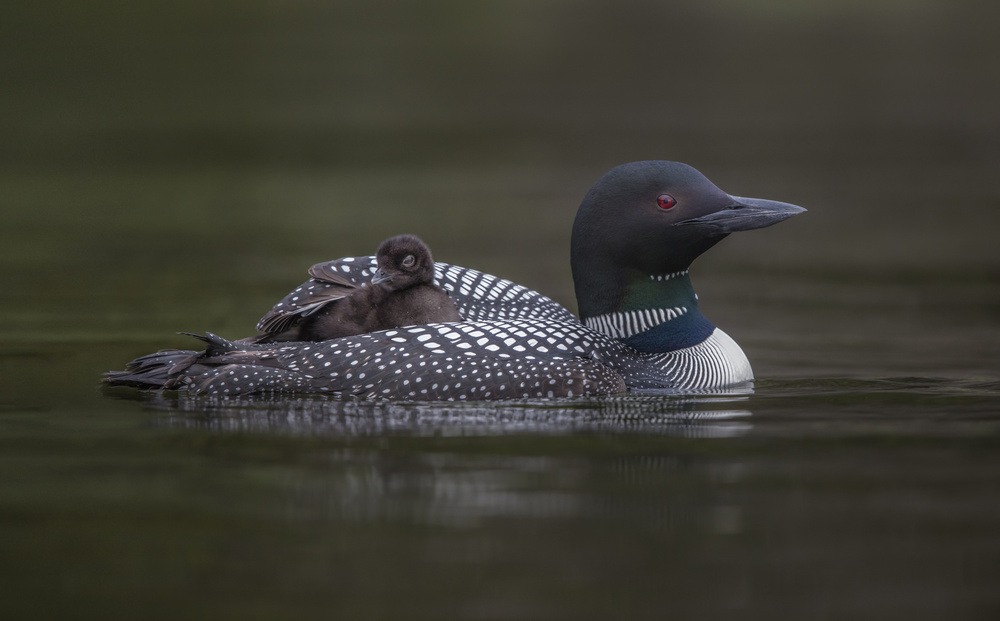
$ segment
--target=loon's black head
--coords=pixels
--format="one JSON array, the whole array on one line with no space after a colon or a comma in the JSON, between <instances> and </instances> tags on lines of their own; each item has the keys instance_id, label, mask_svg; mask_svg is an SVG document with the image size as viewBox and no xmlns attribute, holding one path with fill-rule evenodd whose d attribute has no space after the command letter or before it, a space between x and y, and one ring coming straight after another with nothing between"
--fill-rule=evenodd
<instances>
[{"instance_id":1,"label":"loon's black head","mask_svg":"<svg viewBox=\"0 0 1000 621\"><path fill-rule=\"evenodd\" d=\"M432 282L434 275L434 264L430 250L426 244L416 236L405 234L387 239L380 244L376 254L377 269L372 279L372 284L380 284L392 290L402 290L418 285Z\"/></svg>"},{"instance_id":2,"label":"loon's black head","mask_svg":"<svg viewBox=\"0 0 1000 621\"><path fill-rule=\"evenodd\" d=\"M630 281L651 276L683 272L701 254L733 232L765 227L804 211L801 207L774 201L736 197L725 193L694 168L682 163L665 161L643 161L621 165L606 173L588 192L578 210L572 233L572 267L581 316L586 317L621 309Z\"/></svg>"}]
</instances>

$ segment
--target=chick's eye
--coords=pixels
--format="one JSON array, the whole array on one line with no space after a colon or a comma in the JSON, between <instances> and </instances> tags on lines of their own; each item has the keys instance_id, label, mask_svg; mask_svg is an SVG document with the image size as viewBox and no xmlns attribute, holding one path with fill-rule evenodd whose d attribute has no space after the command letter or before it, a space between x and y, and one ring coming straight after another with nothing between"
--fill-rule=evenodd
<instances>
[{"instance_id":1,"label":"chick's eye","mask_svg":"<svg viewBox=\"0 0 1000 621\"><path fill-rule=\"evenodd\" d=\"M668 194L662 194L657 197L657 204L660 209L664 210L668 210L672 208L676 205L676 201L673 197Z\"/></svg>"},{"instance_id":2,"label":"chick's eye","mask_svg":"<svg viewBox=\"0 0 1000 621\"><path fill-rule=\"evenodd\" d=\"M402 264L405 267L410 267L414 265L415 261L415 257L412 255L408 255L403 259Z\"/></svg>"}]
</instances>

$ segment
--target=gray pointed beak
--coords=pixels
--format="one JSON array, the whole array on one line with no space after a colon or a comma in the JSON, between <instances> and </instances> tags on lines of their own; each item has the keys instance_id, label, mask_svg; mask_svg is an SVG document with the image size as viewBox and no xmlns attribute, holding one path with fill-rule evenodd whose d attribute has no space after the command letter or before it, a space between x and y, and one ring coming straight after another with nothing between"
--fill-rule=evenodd
<instances>
[{"instance_id":1,"label":"gray pointed beak","mask_svg":"<svg viewBox=\"0 0 1000 621\"><path fill-rule=\"evenodd\" d=\"M391 276L384 271L380 268L375 271L371 280L371 284L377 284L391 280Z\"/></svg>"},{"instance_id":2,"label":"gray pointed beak","mask_svg":"<svg viewBox=\"0 0 1000 621\"><path fill-rule=\"evenodd\" d=\"M761 228L775 224L807 210L803 208L792 204L772 200L729 196L734 201L731 205L718 211L695 218L676 223L680 225L699 224L709 226L719 234L724 234Z\"/></svg>"}]
</instances>

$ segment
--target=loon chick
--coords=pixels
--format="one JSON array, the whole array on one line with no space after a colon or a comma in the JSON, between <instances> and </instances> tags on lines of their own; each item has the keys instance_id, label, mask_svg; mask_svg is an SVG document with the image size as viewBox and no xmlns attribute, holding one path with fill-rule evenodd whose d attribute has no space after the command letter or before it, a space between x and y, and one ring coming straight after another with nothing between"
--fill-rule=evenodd
<instances>
[{"instance_id":1,"label":"loon chick","mask_svg":"<svg viewBox=\"0 0 1000 621\"><path fill-rule=\"evenodd\" d=\"M359 287L329 268L329 264L318 264L309 270L312 279L287 297L297 301L296 307L308 309L303 313L283 313L285 300L262 318L257 328L264 333L252 340L259 342L291 340L306 341L319 341L406 326L440 322L457 322L463 319L446 291L434 284L434 262L429 248L416 236L403 234L387 239L380 244L376 254L377 269L369 283L364 283Z\"/></svg>"},{"instance_id":2,"label":"loon chick","mask_svg":"<svg viewBox=\"0 0 1000 621\"><path fill-rule=\"evenodd\" d=\"M769 200L736 197L723 192L694 168L677 162L651 161L620 165L604 175L585 196L574 223L571 245L572 269L582 323L561 306L538 293L494 276L457 266L435 263L436 277L455 302L465 322L408 327L314 343L255 345L220 340L203 352L166 351L136 359L122 372L109 372L106 382L147 388L180 387L221 396L261 392L350 394L362 397L428 400L488 399L571 396L614 393L627 388L709 392L748 388L753 375L747 358L735 342L700 313L688 272L691 262L730 233L765 227L805 211L801 207ZM358 286L375 270L372 257L349 257L323 264L325 270ZM287 297L278 315L303 314L308 307Z\"/></svg>"}]
</instances>

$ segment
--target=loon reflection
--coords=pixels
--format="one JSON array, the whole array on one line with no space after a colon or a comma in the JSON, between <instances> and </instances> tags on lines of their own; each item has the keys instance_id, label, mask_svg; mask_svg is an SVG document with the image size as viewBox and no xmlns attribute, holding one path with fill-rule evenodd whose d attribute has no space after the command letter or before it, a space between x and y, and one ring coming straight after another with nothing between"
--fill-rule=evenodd
<instances>
[{"instance_id":1,"label":"loon reflection","mask_svg":"<svg viewBox=\"0 0 1000 621\"><path fill-rule=\"evenodd\" d=\"M163 412L157 422L171 426L230 432L252 432L353 437L397 434L427 436L452 435L566 434L579 432L646 433L695 438L724 438L744 435L752 429L749 409L744 409L748 396L682 396L631 395L563 401L531 400L511 402L456 403L452 404L329 399L318 396L297 397L261 395L227 398L171 392L143 393L110 388L107 393L114 398L143 401L150 408Z\"/></svg>"}]
</instances>

